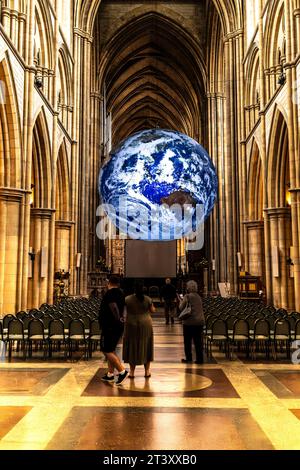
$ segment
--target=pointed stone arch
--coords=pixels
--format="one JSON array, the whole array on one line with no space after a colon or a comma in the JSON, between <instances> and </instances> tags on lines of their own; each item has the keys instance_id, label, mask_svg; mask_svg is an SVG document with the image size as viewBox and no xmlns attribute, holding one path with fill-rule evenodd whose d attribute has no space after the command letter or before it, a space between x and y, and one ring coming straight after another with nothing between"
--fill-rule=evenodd
<instances>
[{"instance_id":1,"label":"pointed stone arch","mask_svg":"<svg viewBox=\"0 0 300 470\"><path fill-rule=\"evenodd\" d=\"M242 27L243 23L243 2L240 0L211 0L217 10L221 20L224 33L227 34ZM75 4L75 14L74 23L76 27L90 34L92 34L93 29L96 17L101 1L102 0L77 0Z\"/></svg>"},{"instance_id":2,"label":"pointed stone arch","mask_svg":"<svg viewBox=\"0 0 300 470\"><path fill-rule=\"evenodd\" d=\"M291 269L287 261L291 257L292 237L292 231L291 208L288 201L288 195L290 183L290 172L288 130L286 121L284 116L280 109L276 107L274 113L271 129L268 150L268 203L269 207L267 214L269 221L270 235L270 245L278 254L278 261L273 260L272 269L272 285L273 301L276 306L280 306L287 309L294 309L295 305L295 288L294 281L291 274Z\"/></svg>"},{"instance_id":3,"label":"pointed stone arch","mask_svg":"<svg viewBox=\"0 0 300 470\"><path fill-rule=\"evenodd\" d=\"M264 284L265 274L265 254L264 231L263 206L263 198L264 182L261 157L258 145L255 138L253 138L249 165L247 191L248 221L244 223L247 231L247 269L252 275L259 276Z\"/></svg>"},{"instance_id":4,"label":"pointed stone arch","mask_svg":"<svg viewBox=\"0 0 300 470\"><path fill-rule=\"evenodd\" d=\"M286 196L290 179L289 172L289 157L288 130L286 120L280 109L276 107L272 121L268 151L268 185L269 207L287 207L287 201Z\"/></svg>"},{"instance_id":5,"label":"pointed stone arch","mask_svg":"<svg viewBox=\"0 0 300 470\"><path fill-rule=\"evenodd\" d=\"M249 213L248 211L249 220L253 220L258 221L263 220L263 176L262 165L259 148L255 138L253 138L252 145L249 168L248 187L248 196L247 194Z\"/></svg>"},{"instance_id":6,"label":"pointed stone arch","mask_svg":"<svg viewBox=\"0 0 300 470\"><path fill-rule=\"evenodd\" d=\"M71 217L70 210L70 176L68 158L67 148L65 138L64 138L59 148L58 156L56 166L56 202L55 206L56 210L56 220L69 221Z\"/></svg>"},{"instance_id":7,"label":"pointed stone arch","mask_svg":"<svg viewBox=\"0 0 300 470\"><path fill-rule=\"evenodd\" d=\"M4 187L21 188L21 151L20 128L20 119L17 99L13 76L8 57L6 55L0 62L0 186Z\"/></svg>"},{"instance_id":8,"label":"pointed stone arch","mask_svg":"<svg viewBox=\"0 0 300 470\"><path fill-rule=\"evenodd\" d=\"M104 96L107 110L112 115L112 134L116 144L124 135L124 127L122 121L125 115L129 127L135 127L139 130L145 127L145 123L150 118L162 123L162 127L169 128L174 128L173 122L178 123L175 130L180 130L197 139L201 139L203 132L205 111L201 98L204 94L206 79L205 59L199 46L190 34L179 25L159 12L151 10L134 17L121 27L105 46L98 67L98 75L97 84L100 94ZM131 120L135 119L137 108L141 113L140 128L136 125L132 126ZM169 49L169 44L176 41L181 46L175 49ZM121 133L115 128L118 122Z\"/></svg>"},{"instance_id":9,"label":"pointed stone arch","mask_svg":"<svg viewBox=\"0 0 300 470\"><path fill-rule=\"evenodd\" d=\"M64 138L59 148L56 166L56 179L55 186L56 202L55 206L56 210L55 217L55 258L54 267L55 273L63 269L68 273L70 269L70 262L71 258L70 253L71 226L72 228L70 202L71 196L70 179L70 175L66 142L65 138Z\"/></svg>"},{"instance_id":10,"label":"pointed stone arch","mask_svg":"<svg viewBox=\"0 0 300 470\"><path fill-rule=\"evenodd\" d=\"M49 131L45 114L44 107L37 115L33 129L33 142L32 165L32 184L34 191L33 208L51 208L51 187L52 183L51 156L51 149Z\"/></svg>"},{"instance_id":11,"label":"pointed stone arch","mask_svg":"<svg viewBox=\"0 0 300 470\"><path fill-rule=\"evenodd\" d=\"M30 214L30 246L35 255L34 261L32 265L32 272L28 282L28 306L31 308L38 308L42 303L51 301L48 293L52 290L48 287L52 281L49 274L50 264L51 248L52 226L55 212L51 205L52 198L53 178L51 160L51 147L48 127L44 108L42 108L37 117L34 124L33 131L32 160L31 171L32 193L32 198Z\"/></svg>"},{"instance_id":12,"label":"pointed stone arch","mask_svg":"<svg viewBox=\"0 0 300 470\"><path fill-rule=\"evenodd\" d=\"M16 90L9 57L6 53L0 60L0 255L0 313L15 313L18 302L18 296L19 292L18 279L20 264L19 222L21 218L22 210L22 206L24 202L24 191L22 191L21 158L21 143L20 120Z\"/></svg>"}]
</instances>

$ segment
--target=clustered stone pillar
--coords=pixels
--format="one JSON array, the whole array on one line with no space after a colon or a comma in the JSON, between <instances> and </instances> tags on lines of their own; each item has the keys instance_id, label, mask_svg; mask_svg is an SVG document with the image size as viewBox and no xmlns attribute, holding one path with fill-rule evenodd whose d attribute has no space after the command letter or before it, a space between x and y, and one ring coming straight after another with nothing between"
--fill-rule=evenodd
<instances>
[{"instance_id":1,"label":"clustered stone pillar","mask_svg":"<svg viewBox=\"0 0 300 470\"><path fill-rule=\"evenodd\" d=\"M54 211L50 209L32 208L31 211L31 229L30 246L35 254L35 258L33 262L33 277L29 280L28 303L28 308L38 308L44 302L53 303L53 298L50 298L48 292L49 283L53 282L53 278L49 276L50 272L49 271L51 255L50 245L51 237L51 223Z\"/></svg>"},{"instance_id":2,"label":"clustered stone pillar","mask_svg":"<svg viewBox=\"0 0 300 470\"><path fill-rule=\"evenodd\" d=\"M276 259L276 255L273 254L271 267L272 293L273 302L275 306L287 309L294 309L294 283L291 275L289 263L290 255L290 250L292 242L291 221L291 209L287 207L285 208L274 208L266 210L269 221L270 232L269 232L271 252L275 249L278 249L278 260ZM274 264L278 262L278 276L274 269Z\"/></svg>"},{"instance_id":3,"label":"clustered stone pillar","mask_svg":"<svg viewBox=\"0 0 300 470\"><path fill-rule=\"evenodd\" d=\"M250 221L244 223L245 227L247 231L248 249L248 253L246 269L251 275L258 276L264 279L265 275L264 250L264 221Z\"/></svg>"}]
</instances>

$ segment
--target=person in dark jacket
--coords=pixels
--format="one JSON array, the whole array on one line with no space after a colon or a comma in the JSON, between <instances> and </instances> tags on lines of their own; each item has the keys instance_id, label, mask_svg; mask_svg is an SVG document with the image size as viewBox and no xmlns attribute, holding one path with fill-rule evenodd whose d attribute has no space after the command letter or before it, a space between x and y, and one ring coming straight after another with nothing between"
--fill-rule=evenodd
<instances>
[{"instance_id":1,"label":"person in dark jacket","mask_svg":"<svg viewBox=\"0 0 300 470\"><path fill-rule=\"evenodd\" d=\"M99 320L101 331L101 351L105 354L108 364L108 371L102 378L103 381L108 382L114 382L114 371L117 370L119 374L116 381L116 385L121 385L128 376L128 372L121 362L115 351L120 340L123 335L125 318L124 319L125 307L125 297L123 292L120 288L120 283L118 277L114 276L111 276L109 282L107 291L103 297L100 307Z\"/></svg>"},{"instance_id":2,"label":"person in dark jacket","mask_svg":"<svg viewBox=\"0 0 300 470\"><path fill-rule=\"evenodd\" d=\"M179 310L181 313L189 303L191 307L191 313L190 317L183 321L183 330L185 354L185 359L181 359L183 363L192 363L192 340L194 343L196 354L196 364L203 364L203 328L205 324L205 319L203 309L202 299L198 293L198 284L194 281L189 281L187 284L187 293L180 303Z\"/></svg>"},{"instance_id":3,"label":"person in dark jacket","mask_svg":"<svg viewBox=\"0 0 300 470\"><path fill-rule=\"evenodd\" d=\"M177 297L176 288L172 285L171 280L172 279L167 278L165 282L165 284L162 288L161 293L161 297L164 301L165 317L166 321L166 325L168 325L170 321L170 317L171 319L171 323L174 324L174 320L176 312L176 305Z\"/></svg>"}]
</instances>

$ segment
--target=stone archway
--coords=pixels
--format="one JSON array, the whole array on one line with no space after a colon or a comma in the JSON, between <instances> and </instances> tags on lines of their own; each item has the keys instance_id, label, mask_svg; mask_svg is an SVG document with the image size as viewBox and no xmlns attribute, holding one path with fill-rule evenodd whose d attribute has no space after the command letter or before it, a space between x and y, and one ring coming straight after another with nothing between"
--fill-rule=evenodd
<instances>
[{"instance_id":1,"label":"stone archway","mask_svg":"<svg viewBox=\"0 0 300 470\"><path fill-rule=\"evenodd\" d=\"M272 280L272 295L275 306L280 306L287 309L293 309L295 302L295 290L293 276L293 271L289 261L291 258L292 236L292 228L291 211L289 195L290 183L290 170L288 132L287 124L282 113L277 108L274 115L268 155L268 208L266 214L269 220L269 224L270 230L269 235L272 254L271 274Z\"/></svg>"},{"instance_id":2,"label":"stone archway","mask_svg":"<svg viewBox=\"0 0 300 470\"><path fill-rule=\"evenodd\" d=\"M37 117L33 130L33 144L32 161L31 182L32 194L30 214L30 252L28 290L28 304L29 308L37 308L42 304L46 302L52 302L52 287L49 278L49 260L53 253L50 253L52 226L54 221L55 211L51 206L52 175L51 166L51 153L50 142L46 118L43 109Z\"/></svg>"},{"instance_id":3,"label":"stone archway","mask_svg":"<svg viewBox=\"0 0 300 470\"><path fill-rule=\"evenodd\" d=\"M262 165L259 148L255 139L253 139L250 162L247 190L248 221L244 223L247 231L247 251L246 270L252 275L260 277L264 284L265 272L265 263L264 230L263 207L263 190L264 186Z\"/></svg>"},{"instance_id":4,"label":"stone archway","mask_svg":"<svg viewBox=\"0 0 300 470\"><path fill-rule=\"evenodd\" d=\"M21 266L19 261L21 257L21 246L19 240L19 222L22 217L22 204L24 200L24 193L21 189L21 149L20 132L19 113L13 78L8 57L5 57L0 63L0 254L0 314L5 313L15 313L16 309L20 303L20 287L18 283Z\"/></svg>"}]
</instances>

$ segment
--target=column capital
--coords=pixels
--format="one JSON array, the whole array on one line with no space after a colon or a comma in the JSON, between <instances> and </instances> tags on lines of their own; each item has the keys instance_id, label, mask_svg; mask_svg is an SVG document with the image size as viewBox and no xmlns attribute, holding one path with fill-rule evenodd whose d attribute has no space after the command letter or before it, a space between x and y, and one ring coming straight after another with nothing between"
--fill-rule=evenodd
<instances>
[{"instance_id":1,"label":"column capital","mask_svg":"<svg viewBox=\"0 0 300 470\"><path fill-rule=\"evenodd\" d=\"M96 91L92 91L90 95L92 99L93 98L98 99L100 101L104 101L104 96L100 93Z\"/></svg>"},{"instance_id":2,"label":"column capital","mask_svg":"<svg viewBox=\"0 0 300 470\"><path fill-rule=\"evenodd\" d=\"M70 221L59 220L55 221L55 226L60 229L63 229L70 230L73 225L75 225L75 222L71 221Z\"/></svg>"},{"instance_id":3,"label":"column capital","mask_svg":"<svg viewBox=\"0 0 300 470\"><path fill-rule=\"evenodd\" d=\"M0 200L7 201L20 202L24 197L29 192L22 189L14 188L9 188L4 187L0 188Z\"/></svg>"},{"instance_id":4,"label":"column capital","mask_svg":"<svg viewBox=\"0 0 300 470\"><path fill-rule=\"evenodd\" d=\"M74 34L78 36L91 42L93 41L93 36L91 35L87 32L79 28L74 28Z\"/></svg>"},{"instance_id":5,"label":"column capital","mask_svg":"<svg viewBox=\"0 0 300 470\"><path fill-rule=\"evenodd\" d=\"M264 210L268 217L273 219L286 218L290 218L291 216L291 208L289 207L284 207L280 208L269 208Z\"/></svg>"},{"instance_id":6,"label":"column capital","mask_svg":"<svg viewBox=\"0 0 300 470\"><path fill-rule=\"evenodd\" d=\"M249 221L244 221L243 224L245 226L249 229L263 229L264 227L264 221L262 220L251 220Z\"/></svg>"},{"instance_id":7,"label":"column capital","mask_svg":"<svg viewBox=\"0 0 300 470\"><path fill-rule=\"evenodd\" d=\"M298 9L295 9L293 13L295 17L300 17L300 8L296 8Z\"/></svg>"},{"instance_id":8,"label":"column capital","mask_svg":"<svg viewBox=\"0 0 300 470\"><path fill-rule=\"evenodd\" d=\"M224 36L224 42L226 42L232 39L234 39L240 36L243 36L244 32L244 29L242 28L240 28L234 31L229 32L225 35Z\"/></svg>"},{"instance_id":9,"label":"column capital","mask_svg":"<svg viewBox=\"0 0 300 470\"><path fill-rule=\"evenodd\" d=\"M51 219L53 214L57 211L55 209L43 208L31 208L31 217L35 218L46 219Z\"/></svg>"}]
</instances>

